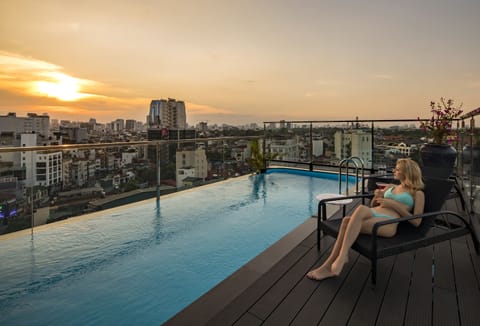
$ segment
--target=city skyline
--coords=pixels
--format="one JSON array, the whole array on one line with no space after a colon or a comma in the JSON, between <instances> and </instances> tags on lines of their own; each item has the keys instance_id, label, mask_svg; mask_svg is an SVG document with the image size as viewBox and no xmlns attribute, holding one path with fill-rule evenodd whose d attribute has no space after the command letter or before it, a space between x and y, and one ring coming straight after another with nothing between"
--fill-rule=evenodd
<instances>
[{"instance_id":1,"label":"city skyline","mask_svg":"<svg viewBox=\"0 0 480 326\"><path fill-rule=\"evenodd\" d=\"M185 101L188 125L200 122L238 124L277 120L308 120L389 118L393 119L429 117L429 102L443 97L452 98L467 112L480 106L480 65L477 58L480 46L476 33L480 28L476 15L480 10L480 2L471 0L453 1L337 1L261 1L227 2L215 0L194 2L182 1L113 1L70 3L49 0L40 2L32 1L1 2L0 10L0 116L14 111L21 117L29 112L49 114L50 118L78 121L95 118L102 123L120 118L145 122L151 100L173 98Z\"/></svg>"}]
</instances>

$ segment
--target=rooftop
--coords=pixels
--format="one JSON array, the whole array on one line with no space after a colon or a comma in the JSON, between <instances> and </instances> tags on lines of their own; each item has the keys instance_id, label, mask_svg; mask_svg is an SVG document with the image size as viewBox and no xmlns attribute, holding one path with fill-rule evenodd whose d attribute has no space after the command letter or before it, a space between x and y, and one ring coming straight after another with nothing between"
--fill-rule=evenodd
<instances>
[{"instance_id":1,"label":"rooftop","mask_svg":"<svg viewBox=\"0 0 480 326\"><path fill-rule=\"evenodd\" d=\"M305 274L311 269L319 265L327 258L334 240L331 236L322 237L322 250L318 252L316 246L316 223L313 217L302 225L168 321L165 325L189 325L194 324L223 325L316 325L439 325L477 325L480 318L480 257L476 255L471 238L467 236L383 259L378 262L378 277L376 287L370 283L370 261L354 252L350 252L350 261L340 276L319 282L306 279ZM459 197L448 199L444 209L463 212ZM472 219L478 227L479 216L473 214ZM346 208L352 211L354 203Z\"/></svg>"}]
</instances>

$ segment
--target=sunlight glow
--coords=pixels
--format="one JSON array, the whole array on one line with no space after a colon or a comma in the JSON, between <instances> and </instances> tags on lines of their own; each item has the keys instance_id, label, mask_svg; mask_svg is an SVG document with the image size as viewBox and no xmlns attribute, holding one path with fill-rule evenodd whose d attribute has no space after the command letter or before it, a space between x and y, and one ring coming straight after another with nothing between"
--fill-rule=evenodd
<instances>
[{"instance_id":1,"label":"sunlight glow","mask_svg":"<svg viewBox=\"0 0 480 326\"><path fill-rule=\"evenodd\" d=\"M74 78L62 73L54 72L48 74L51 80L47 81L39 81L35 83L35 91L41 94L47 95L49 97L54 97L60 100L65 101L76 101L89 95L80 93L80 88L81 80Z\"/></svg>"}]
</instances>

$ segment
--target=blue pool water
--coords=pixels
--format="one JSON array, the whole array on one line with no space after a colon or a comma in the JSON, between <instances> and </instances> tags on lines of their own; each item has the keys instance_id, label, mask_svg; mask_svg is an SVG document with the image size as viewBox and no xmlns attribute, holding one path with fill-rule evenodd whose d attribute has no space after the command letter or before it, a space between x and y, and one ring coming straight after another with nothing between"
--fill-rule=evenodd
<instances>
[{"instance_id":1,"label":"blue pool water","mask_svg":"<svg viewBox=\"0 0 480 326\"><path fill-rule=\"evenodd\" d=\"M243 177L162 197L159 206L154 199L106 211L91 218L72 219L64 223L57 223L35 232L33 239L28 234L0 239L0 325L68 325L103 324L130 325L134 324L157 325L165 321L303 222L317 210L316 193L338 192L337 176L293 174L274 170L265 175Z\"/></svg>"}]
</instances>

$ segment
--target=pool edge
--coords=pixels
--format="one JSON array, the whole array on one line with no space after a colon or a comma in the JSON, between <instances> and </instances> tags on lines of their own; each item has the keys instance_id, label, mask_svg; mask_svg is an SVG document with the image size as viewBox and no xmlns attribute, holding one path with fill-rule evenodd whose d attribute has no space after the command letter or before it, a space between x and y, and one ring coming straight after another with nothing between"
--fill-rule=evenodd
<instances>
[{"instance_id":1,"label":"pool edge","mask_svg":"<svg viewBox=\"0 0 480 326\"><path fill-rule=\"evenodd\" d=\"M266 273L277 263L296 247L312 233L316 230L316 218L308 218L307 220L248 262L203 295L166 321L163 325L201 325L205 324L234 300L263 275ZM328 215L334 214L332 210Z\"/></svg>"}]
</instances>

